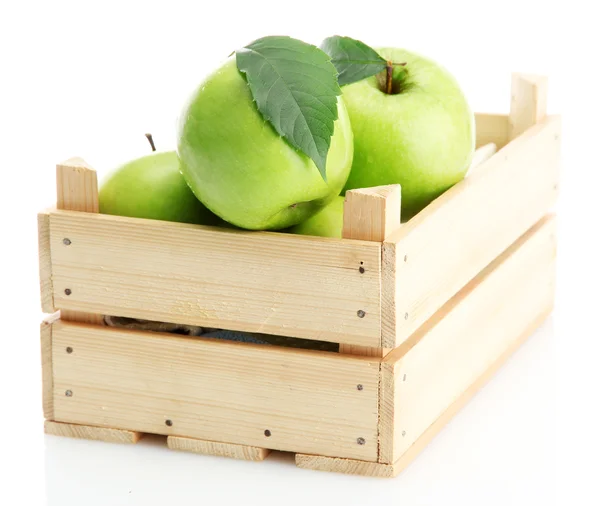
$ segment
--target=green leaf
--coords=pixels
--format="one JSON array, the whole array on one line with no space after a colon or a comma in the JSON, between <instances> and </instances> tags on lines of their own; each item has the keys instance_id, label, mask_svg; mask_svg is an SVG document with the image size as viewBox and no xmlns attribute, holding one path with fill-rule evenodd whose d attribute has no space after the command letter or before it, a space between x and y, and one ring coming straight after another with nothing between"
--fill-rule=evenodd
<instances>
[{"instance_id":1,"label":"green leaf","mask_svg":"<svg viewBox=\"0 0 600 506\"><path fill-rule=\"evenodd\" d=\"M338 72L338 81L340 86L356 82L376 74L386 69L387 61L382 57L373 49L362 42L349 37L333 36L324 40L321 45L321 49L329 55Z\"/></svg>"},{"instance_id":2,"label":"green leaf","mask_svg":"<svg viewBox=\"0 0 600 506\"><path fill-rule=\"evenodd\" d=\"M277 132L293 146L313 160L324 180L326 179L326 161L334 129L334 123L338 116L337 98L341 93L336 77L337 72L329 57L317 47L286 36L268 36L255 41L236 52L236 61L239 71L245 74L253 97L261 114L270 122Z\"/></svg>"}]
</instances>

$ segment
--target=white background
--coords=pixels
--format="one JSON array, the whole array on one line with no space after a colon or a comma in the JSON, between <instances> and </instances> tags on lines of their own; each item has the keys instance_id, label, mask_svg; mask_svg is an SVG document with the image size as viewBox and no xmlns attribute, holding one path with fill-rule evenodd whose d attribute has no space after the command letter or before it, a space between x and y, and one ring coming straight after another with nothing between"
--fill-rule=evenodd
<instances>
[{"instance_id":1,"label":"white background","mask_svg":"<svg viewBox=\"0 0 600 506\"><path fill-rule=\"evenodd\" d=\"M479 504L598 504L590 491L598 475L598 369L599 237L600 133L598 27L592 1L444 2L383 0L358 2L298 1L140 2L80 1L0 2L0 245L2 253L0 288L3 310L0 362L0 504L86 505L221 504L370 504L379 501L405 505ZM258 464L172 452L154 440L123 446L43 436L38 326L41 318L38 289L36 212L55 202L54 164L72 156L82 156L103 175L115 165L148 152L144 132L153 132L159 150L175 147L174 124L188 92L232 51L260 36L288 34L316 44L331 34L350 35L372 45L394 45L416 50L438 60L457 76L476 112L508 112L511 71L539 73L550 76L549 112L563 115L563 169L559 213L558 287L555 313L400 477L389 481L296 470L289 455L280 455Z\"/></svg>"}]
</instances>

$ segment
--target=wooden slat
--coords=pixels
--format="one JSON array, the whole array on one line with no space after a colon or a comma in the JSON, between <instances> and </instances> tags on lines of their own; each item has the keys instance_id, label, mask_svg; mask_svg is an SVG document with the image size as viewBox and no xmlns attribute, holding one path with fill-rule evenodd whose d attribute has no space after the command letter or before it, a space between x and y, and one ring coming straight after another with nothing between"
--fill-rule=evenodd
<instances>
[{"instance_id":1,"label":"wooden slat","mask_svg":"<svg viewBox=\"0 0 600 506\"><path fill-rule=\"evenodd\" d=\"M131 331L58 321L53 328L54 406L56 421L123 429L148 433L180 436L280 450L353 458L370 461L377 461L377 417L379 361L325 352L319 352L137 331ZM64 353L66 347L72 347L72 353Z\"/></svg>"},{"instance_id":2,"label":"wooden slat","mask_svg":"<svg viewBox=\"0 0 600 506\"><path fill-rule=\"evenodd\" d=\"M476 137L476 147L478 148L487 144L492 143L500 148L507 144L509 139L508 134L508 128L509 122L508 115L502 114L475 113Z\"/></svg>"},{"instance_id":3,"label":"wooden slat","mask_svg":"<svg viewBox=\"0 0 600 506\"><path fill-rule=\"evenodd\" d=\"M97 174L82 158L72 158L56 166L57 209L76 211L90 213L99 213ZM96 324L102 324L103 320L102 315L96 313L73 311L66 308L61 311L61 317L65 320ZM70 248L69 243L64 242L72 240L66 235L60 239L63 248ZM64 287L63 295L67 289L71 291L71 287Z\"/></svg>"},{"instance_id":4,"label":"wooden slat","mask_svg":"<svg viewBox=\"0 0 600 506\"><path fill-rule=\"evenodd\" d=\"M52 277L52 269L50 249L49 212L42 212L38 214L38 245L39 267L39 277L41 301L41 308L44 313L54 313L55 311L53 300Z\"/></svg>"},{"instance_id":5,"label":"wooden slat","mask_svg":"<svg viewBox=\"0 0 600 506\"><path fill-rule=\"evenodd\" d=\"M535 319L534 319L518 338L512 342L506 350L490 365L488 369L471 384L426 430L393 464L378 463L310 455L296 454L296 463L299 467L307 469L377 477L395 477L405 469L427 446L435 437L471 399L499 370L511 356L545 320L551 311L551 307L549 307Z\"/></svg>"},{"instance_id":6,"label":"wooden slat","mask_svg":"<svg viewBox=\"0 0 600 506\"><path fill-rule=\"evenodd\" d=\"M172 449L208 455L226 457L243 460L256 461L262 461L268 456L271 450L264 448L227 443L216 442L176 436L168 436L167 441L168 447Z\"/></svg>"},{"instance_id":7,"label":"wooden slat","mask_svg":"<svg viewBox=\"0 0 600 506\"><path fill-rule=\"evenodd\" d=\"M548 215L530 230L454 297L409 339L384 359L384 371L393 365L394 382L392 387L388 384L387 396L388 402L393 388L393 424L388 420L379 430L388 432L380 435L380 462L394 463L411 447L434 421L511 346L540 314L545 314L553 304L556 243L556 219Z\"/></svg>"},{"instance_id":8,"label":"wooden slat","mask_svg":"<svg viewBox=\"0 0 600 506\"><path fill-rule=\"evenodd\" d=\"M40 341L41 355L42 377L42 394L43 414L46 419L52 420L54 417L53 391L52 345L52 325L58 318L58 312L43 320L40 326Z\"/></svg>"},{"instance_id":9,"label":"wooden slat","mask_svg":"<svg viewBox=\"0 0 600 506\"><path fill-rule=\"evenodd\" d=\"M348 191L345 195L342 238L371 241L380 243L393 232L400 227L401 207L401 196L400 185L389 185ZM376 346L360 346L342 343L339 349L340 353L368 356L381 357L385 356L390 350L381 347L379 342ZM386 307L393 303L384 289L389 285L381 285L381 311L387 311ZM361 265L358 272L365 273L365 266ZM393 296L393 290L389 293Z\"/></svg>"},{"instance_id":10,"label":"wooden slat","mask_svg":"<svg viewBox=\"0 0 600 506\"><path fill-rule=\"evenodd\" d=\"M367 476L372 477L385 477L389 478L395 476L395 469L393 465L362 461L350 459L336 458L314 455L296 454L295 459L296 465L301 468L312 470L342 473Z\"/></svg>"},{"instance_id":11,"label":"wooden slat","mask_svg":"<svg viewBox=\"0 0 600 506\"><path fill-rule=\"evenodd\" d=\"M530 75L516 73L512 74L511 101L509 120L508 138L511 140L516 138L534 125L542 121L546 115L547 89L547 78L544 76Z\"/></svg>"},{"instance_id":12,"label":"wooden slat","mask_svg":"<svg viewBox=\"0 0 600 506\"><path fill-rule=\"evenodd\" d=\"M395 279L395 311L382 311L382 347L393 347L399 345L440 308L443 304L530 227L534 225L556 201L559 172L559 151L560 117L549 117L499 151L464 180L446 192L384 242L383 249L383 278Z\"/></svg>"},{"instance_id":13,"label":"wooden slat","mask_svg":"<svg viewBox=\"0 0 600 506\"><path fill-rule=\"evenodd\" d=\"M467 176L475 170L497 152L497 147L494 143L490 143L480 147L475 150Z\"/></svg>"},{"instance_id":14,"label":"wooden slat","mask_svg":"<svg viewBox=\"0 0 600 506\"><path fill-rule=\"evenodd\" d=\"M95 440L107 442L118 443L133 444L137 443L142 436L139 432L101 427L81 425L76 424L62 423L46 420L44 426L46 434L76 438L81 439Z\"/></svg>"},{"instance_id":15,"label":"wooden slat","mask_svg":"<svg viewBox=\"0 0 600 506\"><path fill-rule=\"evenodd\" d=\"M372 346L380 343L380 285L381 243L275 233L234 231L193 225L97 214L56 211L50 214L51 243L55 305L59 308L152 320ZM64 248L62 237L69 237L71 244ZM366 311L364 319L357 316L358 310Z\"/></svg>"}]
</instances>

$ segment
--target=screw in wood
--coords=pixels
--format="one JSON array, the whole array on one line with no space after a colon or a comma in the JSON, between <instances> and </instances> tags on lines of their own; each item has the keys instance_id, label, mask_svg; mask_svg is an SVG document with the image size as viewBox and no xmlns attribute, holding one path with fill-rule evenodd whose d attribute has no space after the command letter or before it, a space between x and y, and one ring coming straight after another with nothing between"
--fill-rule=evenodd
<instances>
[{"instance_id":1,"label":"screw in wood","mask_svg":"<svg viewBox=\"0 0 600 506\"><path fill-rule=\"evenodd\" d=\"M361 391L363 390L363 386L362 384L358 384L357 386L357 390Z\"/></svg>"},{"instance_id":2,"label":"screw in wood","mask_svg":"<svg viewBox=\"0 0 600 506\"><path fill-rule=\"evenodd\" d=\"M71 390L66 390L65 392L65 396L70 397L72 397L73 393Z\"/></svg>"},{"instance_id":3,"label":"screw in wood","mask_svg":"<svg viewBox=\"0 0 600 506\"><path fill-rule=\"evenodd\" d=\"M71 347L67 347L66 350L67 353L70 354L73 352L73 348Z\"/></svg>"},{"instance_id":4,"label":"screw in wood","mask_svg":"<svg viewBox=\"0 0 600 506\"><path fill-rule=\"evenodd\" d=\"M271 435L271 431L267 429L267 430L264 431L264 435L267 437L270 437Z\"/></svg>"},{"instance_id":5,"label":"screw in wood","mask_svg":"<svg viewBox=\"0 0 600 506\"><path fill-rule=\"evenodd\" d=\"M404 319L407 320L409 316L407 312L406 312L404 316Z\"/></svg>"},{"instance_id":6,"label":"screw in wood","mask_svg":"<svg viewBox=\"0 0 600 506\"><path fill-rule=\"evenodd\" d=\"M71 240L67 238L64 238L63 240L63 244L67 246L71 245Z\"/></svg>"},{"instance_id":7,"label":"screw in wood","mask_svg":"<svg viewBox=\"0 0 600 506\"><path fill-rule=\"evenodd\" d=\"M364 317L366 314L364 310L358 310L357 312L357 316L360 318L364 318Z\"/></svg>"},{"instance_id":8,"label":"screw in wood","mask_svg":"<svg viewBox=\"0 0 600 506\"><path fill-rule=\"evenodd\" d=\"M363 437L359 437L358 439L357 437L357 444L362 445L364 445L366 442L364 438Z\"/></svg>"},{"instance_id":9,"label":"screw in wood","mask_svg":"<svg viewBox=\"0 0 600 506\"><path fill-rule=\"evenodd\" d=\"M166 425L170 427L174 424L173 423L172 420L168 419L165 422Z\"/></svg>"},{"instance_id":10,"label":"screw in wood","mask_svg":"<svg viewBox=\"0 0 600 506\"><path fill-rule=\"evenodd\" d=\"M71 295L72 292L71 289L68 288L64 290L64 292L67 296Z\"/></svg>"},{"instance_id":11,"label":"screw in wood","mask_svg":"<svg viewBox=\"0 0 600 506\"><path fill-rule=\"evenodd\" d=\"M404 437L406 435L406 431L402 431L401 435Z\"/></svg>"}]
</instances>

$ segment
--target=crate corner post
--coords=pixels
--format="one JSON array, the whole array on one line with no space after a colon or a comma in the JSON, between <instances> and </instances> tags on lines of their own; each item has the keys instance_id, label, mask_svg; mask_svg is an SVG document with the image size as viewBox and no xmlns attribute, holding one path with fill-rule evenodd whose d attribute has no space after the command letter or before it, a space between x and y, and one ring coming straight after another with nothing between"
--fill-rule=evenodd
<instances>
[{"instance_id":1,"label":"crate corner post","mask_svg":"<svg viewBox=\"0 0 600 506\"><path fill-rule=\"evenodd\" d=\"M401 188L399 184L388 185L347 191L345 195L342 238L351 239L382 243L392 233L400 227L401 217ZM394 273L389 271L390 265L386 266L385 253L382 259L382 267L380 290L381 309L380 313L381 329L390 325L388 319L395 320L395 313L393 303L393 289L395 285L386 278L391 275L393 277ZM383 357L390 351L380 338L380 347L359 346L340 344L340 353L378 357Z\"/></svg>"}]
</instances>

